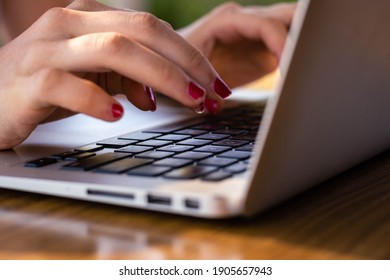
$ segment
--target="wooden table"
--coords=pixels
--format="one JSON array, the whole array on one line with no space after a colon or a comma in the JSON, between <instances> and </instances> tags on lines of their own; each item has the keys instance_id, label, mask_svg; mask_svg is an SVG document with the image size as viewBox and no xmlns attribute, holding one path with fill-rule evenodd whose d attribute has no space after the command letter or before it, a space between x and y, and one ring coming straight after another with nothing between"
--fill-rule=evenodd
<instances>
[{"instance_id":1,"label":"wooden table","mask_svg":"<svg viewBox=\"0 0 390 280\"><path fill-rule=\"evenodd\" d=\"M7 259L390 259L390 150L268 211L248 220L240 218L215 221L198 219L65 199L0 189L0 259Z\"/></svg>"}]
</instances>

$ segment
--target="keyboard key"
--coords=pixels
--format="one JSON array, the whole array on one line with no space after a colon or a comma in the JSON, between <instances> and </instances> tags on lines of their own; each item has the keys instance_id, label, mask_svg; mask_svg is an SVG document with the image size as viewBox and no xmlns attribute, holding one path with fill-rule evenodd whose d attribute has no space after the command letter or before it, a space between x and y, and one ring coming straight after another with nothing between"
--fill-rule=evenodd
<instances>
[{"instance_id":1,"label":"keyboard key","mask_svg":"<svg viewBox=\"0 0 390 280\"><path fill-rule=\"evenodd\" d=\"M171 141L155 140L148 140L146 141L145 141L137 143L137 145L153 147L153 148L157 148L168 145L174 143Z\"/></svg>"},{"instance_id":2,"label":"keyboard key","mask_svg":"<svg viewBox=\"0 0 390 280\"><path fill-rule=\"evenodd\" d=\"M239 147L244 145L249 144L249 141L237 140L228 139L219 141L213 143L213 145L226 146L228 146L234 148Z\"/></svg>"},{"instance_id":3,"label":"keyboard key","mask_svg":"<svg viewBox=\"0 0 390 280\"><path fill-rule=\"evenodd\" d=\"M172 158L168 158L160 160L154 162L153 165L160 166L166 166L170 167L177 168L183 167L189 165L193 163L193 160L184 159Z\"/></svg>"},{"instance_id":4,"label":"keyboard key","mask_svg":"<svg viewBox=\"0 0 390 280\"><path fill-rule=\"evenodd\" d=\"M67 158L72 157L76 155L78 155L82 153L81 151L76 151L72 150L74 151L68 151L58 154L51 156L53 158L60 160L65 160Z\"/></svg>"},{"instance_id":5,"label":"keyboard key","mask_svg":"<svg viewBox=\"0 0 390 280\"><path fill-rule=\"evenodd\" d=\"M173 169L171 167L163 166L144 166L134 169L130 170L127 174L130 175L143 176L154 177L162 175L167 172Z\"/></svg>"},{"instance_id":6,"label":"keyboard key","mask_svg":"<svg viewBox=\"0 0 390 280\"><path fill-rule=\"evenodd\" d=\"M234 136L230 139L233 140L242 140L251 142L255 142L257 136L255 135L257 134L244 134L242 135Z\"/></svg>"},{"instance_id":7,"label":"keyboard key","mask_svg":"<svg viewBox=\"0 0 390 280\"><path fill-rule=\"evenodd\" d=\"M210 181L215 182L224 180L232 177L233 176L232 173L226 172L222 170L218 170L217 172L214 172L203 177L202 179L205 181Z\"/></svg>"},{"instance_id":8,"label":"keyboard key","mask_svg":"<svg viewBox=\"0 0 390 280\"><path fill-rule=\"evenodd\" d=\"M165 174L164 177L170 179L193 179L201 177L206 175L217 170L217 168L216 167L191 165L192 166L189 166L174 170L170 172Z\"/></svg>"},{"instance_id":9,"label":"keyboard key","mask_svg":"<svg viewBox=\"0 0 390 280\"><path fill-rule=\"evenodd\" d=\"M209 153L198 152L194 152L190 151L191 152L186 152L173 156L173 158L189 159L194 160L200 160L213 156L213 154Z\"/></svg>"},{"instance_id":10,"label":"keyboard key","mask_svg":"<svg viewBox=\"0 0 390 280\"><path fill-rule=\"evenodd\" d=\"M142 153L135 156L137 158L155 159L156 160L166 158L171 156L175 154L175 153L170 152L158 151L151 151L143 153Z\"/></svg>"},{"instance_id":11,"label":"keyboard key","mask_svg":"<svg viewBox=\"0 0 390 280\"><path fill-rule=\"evenodd\" d=\"M177 131L176 130L175 134L181 134L193 136L196 136L207 133L209 131L204 130L192 129L185 129Z\"/></svg>"},{"instance_id":12,"label":"keyboard key","mask_svg":"<svg viewBox=\"0 0 390 280\"><path fill-rule=\"evenodd\" d=\"M168 134L161 136L155 139L158 140L164 140L177 142L180 141L190 138L192 136L187 135L173 134Z\"/></svg>"},{"instance_id":13,"label":"keyboard key","mask_svg":"<svg viewBox=\"0 0 390 280\"><path fill-rule=\"evenodd\" d=\"M236 125L230 126L231 129L246 130L248 130L246 131L252 130L256 128L256 129L260 126L258 125L254 125L250 123L247 122L249 121L246 121L242 123Z\"/></svg>"},{"instance_id":14,"label":"keyboard key","mask_svg":"<svg viewBox=\"0 0 390 280\"><path fill-rule=\"evenodd\" d=\"M174 145L169 145L157 149L157 151L164 151L178 153L187 151L191 150L195 148L194 146Z\"/></svg>"},{"instance_id":15,"label":"keyboard key","mask_svg":"<svg viewBox=\"0 0 390 280\"><path fill-rule=\"evenodd\" d=\"M247 116L248 116L248 120L256 121L258 123L260 122L263 116L263 112L246 112Z\"/></svg>"},{"instance_id":16,"label":"keyboard key","mask_svg":"<svg viewBox=\"0 0 390 280\"><path fill-rule=\"evenodd\" d=\"M247 145L239 147L235 150L240 151L244 151L251 152L253 151L254 145L250 144L247 144Z\"/></svg>"},{"instance_id":17,"label":"keyboard key","mask_svg":"<svg viewBox=\"0 0 390 280\"><path fill-rule=\"evenodd\" d=\"M239 163L229 166L225 168L224 167L224 171L237 174L240 173L245 172L247 170L248 166L246 164L239 162Z\"/></svg>"},{"instance_id":18,"label":"keyboard key","mask_svg":"<svg viewBox=\"0 0 390 280\"><path fill-rule=\"evenodd\" d=\"M211 140L215 141L225 139L230 137L230 135L225 134L209 133L207 134L200 135L194 138L196 139Z\"/></svg>"},{"instance_id":19,"label":"keyboard key","mask_svg":"<svg viewBox=\"0 0 390 280\"><path fill-rule=\"evenodd\" d=\"M132 132L134 133L130 133L120 136L119 139L133 140L137 140L142 141L149 140L160 136L163 134L155 133L137 132Z\"/></svg>"},{"instance_id":20,"label":"keyboard key","mask_svg":"<svg viewBox=\"0 0 390 280\"><path fill-rule=\"evenodd\" d=\"M216 154L224 152L231 150L231 148L226 146L207 145L202 147L194 149L194 151L199 152L204 152Z\"/></svg>"},{"instance_id":21,"label":"keyboard key","mask_svg":"<svg viewBox=\"0 0 390 280\"><path fill-rule=\"evenodd\" d=\"M250 158L251 154L250 152L242 151L229 151L221 154L217 155L217 157L226 158L232 158L236 159L243 160Z\"/></svg>"},{"instance_id":22,"label":"keyboard key","mask_svg":"<svg viewBox=\"0 0 390 280\"><path fill-rule=\"evenodd\" d=\"M96 153L92 153L88 152L87 153L75 154L77 155L70 156L66 158L65 157L65 161L76 161L84 159L89 157L96 156Z\"/></svg>"},{"instance_id":23,"label":"keyboard key","mask_svg":"<svg viewBox=\"0 0 390 280\"><path fill-rule=\"evenodd\" d=\"M105 147L98 145L94 144L90 144L92 145L89 145L81 147L76 148L75 151L80 152L95 152L101 150L105 149L103 148Z\"/></svg>"},{"instance_id":24,"label":"keyboard key","mask_svg":"<svg viewBox=\"0 0 390 280\"><path fill-rule=\"evenodd\" d=\"M123 173L131 169L132 169L148 164L152 162L152 160L136 158L126 158L121 160L113 162L114 163L107 164L93 171L104 173Z\"/></svg>"},{"instance_id":25,"label":"keyboard key","mask_svg":"<svg viewBox=\"0 0 390 280\"><path fill-rule=\"evenodd\" d=\"M253 149L257 131L261 118L261 110L252 106L243 110L239 108L227 110L220 115L167 125L138 132L127 133L116 138L103 140L95 144L77 148L73 151L69 151L49 157L55 160L78 160L63 167L65 169L86 170L93 170L98 172L117 173L133 172L143 176L158 176L163 175L167 178L183 179L202 178L207 181L219 181L230 177L247 169L251 153ZM95 152L102 150L104 148L115 149L114 156ZM45 165L46 161L42 163L38 161L31 166Z\"/></svg>"},{"instance_id":26,"label":"keyboard key","mask_svg":"<svg viewBox=\"0 0 390 280\"><path fill-rule=\"evenodd\" d=\"M239 161L237 159L227 158L221 158L211 157L213 158L208 158L200 161L196 164L201 165L206 165L220 167L226 167L235 163Z\"/></svg>"},{"instance_id":27,"label":"keyboard key","mask_svg":"<svg viewBox=\"0 0 390 280\"><path fill-rule=\"evenodd\" d=\"M229 119L229 117L222 116L225 118L218 121L218 122L222 127L221 129L214 131L217 133L221 133L217 131L221 131L223 130L227 131L230 131L232 126L238 127L237 126L241 123L243 123L239 120L236 120L237 117L235 116L230 116L230 118L234 118L234 121L233 119Z\"/></svg>"},{"instance_id":28,"label":"keyboard key","mask_svg":"<svg viewBox=\"0 0 390 280\"><path fill-rule=\"evenodd\" d=\"M223 128L220 124L210 123L203 123L205 124L201 124L196 126L191 127L194 129L197 129L209 131L217 130Z\"/></svg>"},{"instance_id":29,"label":"keyboard key","mask_svg":"<svg viewBox=\"0 0 390 280\"><path fill-rule=\"evenodd\" d=\"M38 168L46 166L57 163L58 162L57 159L53 158L42 158L40 159L31 161L27 162L26 162L24 166L27 167Z\"/></svg>"},{"instance_id":30,"label":"keyboard key","mask_svg":"<svg viewBox=\"0 0 390 280\"><path fill-rule=\"evenodd\" d=\"M178 145L185 145L198 147L210 144L213 142L210 140L192 139L188 139L188 140L181 141L176 143Z\"/></svg>"},{"instance_id":31,"label":"keyboard key","mask_svg":"<svg viewBox=\"0 0 390 280\"><path fill-rule=\"evenodd\" d=\"M127 154L115 153L104 153L106 154L101 154L96 156L81 160L64 166L62 167L65 169L82 170L87 171L101 166L124 158L129 156Z\"/></svg>"},{"instance_id":32,"label":"keyboard key","mask_svg":"<svg viewBox=\"0 0 390 280\"><path fill-rule=\"evenodd\" d=\"M152 147L142 146L132 145L114 151L120 153L136 154L142 153L148 151L153 150L153 148Z\"/></svg>"},{"instance_id":33,"label":"keyboard key","mask_svg":"<svg viewBox=\"0 0 390 280\"><path fill-rule=\"evenodd\" d=\"M109 139L101 141L100 141L96 144L105 147L103 148L107 148L118 149L135 143L139 141L135 140L131 140L115 138L111 138L113 139Z\"/></svg>"},{"instance_id":34,"label":"keyboard key","mask_svg":"<svg viewBox=\"0 0 390 280\"><path fill-rule=\"evenodd\" d=\"M235 129L225 128L227 129L222 129L215 131L215 133L226 134L231 135L231 136L243 134L247 132L246 130Z\"/></svg>"},{"instance_id":35,"label":"keyboard key","mask_svg":"<svg viewBox=\"0 0 390 280\"><path fill-rule=\"evenodd\" d=\"M170 124L153 128L146 130L144 130L144 132L148 132L166 134L171 133L178 130L182 130L184 128L188 127L192 125L195 125L199 123L199 120L195 120L191 121L187 121L184 123L178 123Z\"/></svg>"}]
</instances>

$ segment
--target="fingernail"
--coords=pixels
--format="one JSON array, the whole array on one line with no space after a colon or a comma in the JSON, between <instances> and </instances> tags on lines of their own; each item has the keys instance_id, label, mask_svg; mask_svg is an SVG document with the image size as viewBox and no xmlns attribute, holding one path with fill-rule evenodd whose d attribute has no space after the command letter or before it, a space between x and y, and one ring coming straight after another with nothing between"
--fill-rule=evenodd
<instances>
[{"instance_id":1,"label":"fingernail","mask_svg":"<svg viewBox=\"0 0 390 280\"><path fill-rule=\"evenodd\" d=\"M199 114L200 114L204 113L205 109L205 106L203 102L196 108L195 107L195 112Z\"/></svg>"},{"instance_id":2,"label":"fingernail","mask_svg":"<svg viewBox=\"0 0 390 280\"><path fill-rule=\"evenodd\" d=\"M151 111L154 112L156 111L157 107L156 103L156 99L154 91L151 87L146 86L146 92L148 96L150 99L152 106Z\"/></svg>"},{"instance_id":3,"label":"fingernail","mask_svg":"<svg viewBox=\"0 0 390 280\"><path fill-rule=\"evenodd\" d=\"M112 116L117 119L123 116L124 111L123 107L119 104L118 103L114 103L112 106L111 113L112 111Z\"/></svg>"},{"instance_id":4,"label":"fingernail","mask_svg":"<svg viewBox=\"0 0 390 280\"><path fill-rule=\"evenodd\" d=\"M216 114L218 111L218 102L214 100L207 98L206 98L204 102L204 105L207 111L212 114Z\"/></svg>"},{"instance_id":5,"label":"fingernail","mask_svg":"<svg viewBox=\"0 0 390 280\"><path fill-rule=\"evenodd\" d=\"M191 82L190 81L188 88L188 94L193 98L196 100L200 98L203 98L205 94L205 90L196 85L195 83Z\"/></svg>"},{"instance_id":6,"label":"fingernail","mask_svg":"<svg viewBox=\"0 0 390 280\"><path fill-rule=\"evenodd\" d=\"M231 90L224 81L219 78L217 78L214 83L214 90L220 97L224 99L231 95L232 91Z\"/></svg>"}]
</instances>

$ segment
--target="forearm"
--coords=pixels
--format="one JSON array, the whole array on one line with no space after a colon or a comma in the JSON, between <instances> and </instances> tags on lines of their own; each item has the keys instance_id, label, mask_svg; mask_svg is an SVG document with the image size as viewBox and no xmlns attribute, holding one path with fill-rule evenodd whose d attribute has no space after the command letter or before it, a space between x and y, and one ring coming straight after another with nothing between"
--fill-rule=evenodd
<instances>
[{"instance_id":1,"label":"forearm","mask_svg":"<svg viewBox=\"0 0 390 280\"><path fill-rule=\"evenodd\" d=\"M0 0L0 18L4 27L7 39L11 39L14 38L20 34L25 30L35 21L47 10L53 7L64 7L70 4L73 0L5 0Z\"/></svg>"}]
</instances>

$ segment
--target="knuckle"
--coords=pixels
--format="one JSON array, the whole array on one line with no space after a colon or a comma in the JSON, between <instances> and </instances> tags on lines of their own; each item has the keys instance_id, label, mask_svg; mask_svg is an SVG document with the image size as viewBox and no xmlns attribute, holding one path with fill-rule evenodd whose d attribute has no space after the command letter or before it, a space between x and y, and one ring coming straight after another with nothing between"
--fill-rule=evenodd
<instances>
[{"instance_id":1,"label":"knuckle","mask_svg":"<svg viewBox=\"0 0 390 280\"><path fill-rule=\"evenodd\" d=\"M72 8L82 10L94 10L92 9L96 6L97 2L93 0L76 0L71 4Z\"/></svg>"},{"instance_id":2,"label":"knuckle","mask_svg":"<svg viewBox=\"0 0 390 280\"><path fill-rule=\"evenodd\" d=\"M274 18L264 18L264 19L267 23L268 24L270 25L268 26L272 26L275 30L279 32L285 30L286 28L285 24L279 20L278 20Z\"/></svg>"},{"instance_id":3,"label":"knuckle","mask_svg":"<svg viewBox=\"0 0 390 280\"><path fill-rule=\"evenodd\" d=\"M222 6L217 7L216 12L219 12L223 14L229 14L234 13L241 9L241 5L235 2L228 2L221 5Z\"/></svg>"},{"instance_id":4,"label":"knuckle","mask_svg":"<svg viewBox=\"0 0 390 280\"><path fill-rule=\"evenodd\" d=\"M48 10L41 17L38 22L46 29L52 28L56 26L61 23L68 22L70 14L69 10L65 8L56 7Z\"/></svg>"},{"instance_id":5,"label":"knuckle","mask_svg":"<svg viewBox=\"0 0 390 280\"><path fill-rule=\"evenodd\" d=\"M93 44L94 49L98 51L99 52L103 52L106 54L115 54L122 51L124 48L129 46L129 40L123 35L119 33L113 32L109 32L111 33L107 33L103 36L96 36L94 41L89 42Z\"/></svg>"},{"instance_id":6,"label":"knuckle","mask_svg":"<svg viewBox=\"0 0 390 280\"><path fill-rule=\"evenodd\" d=\"M149 13L145 12L135 12L137 13L129 14L131 18L132 19L130 19L134 25L138 28L149 31L156 30L157 28L157 30L161 27L162 23L157 17Z\"/></svg>"}]
</instances>

